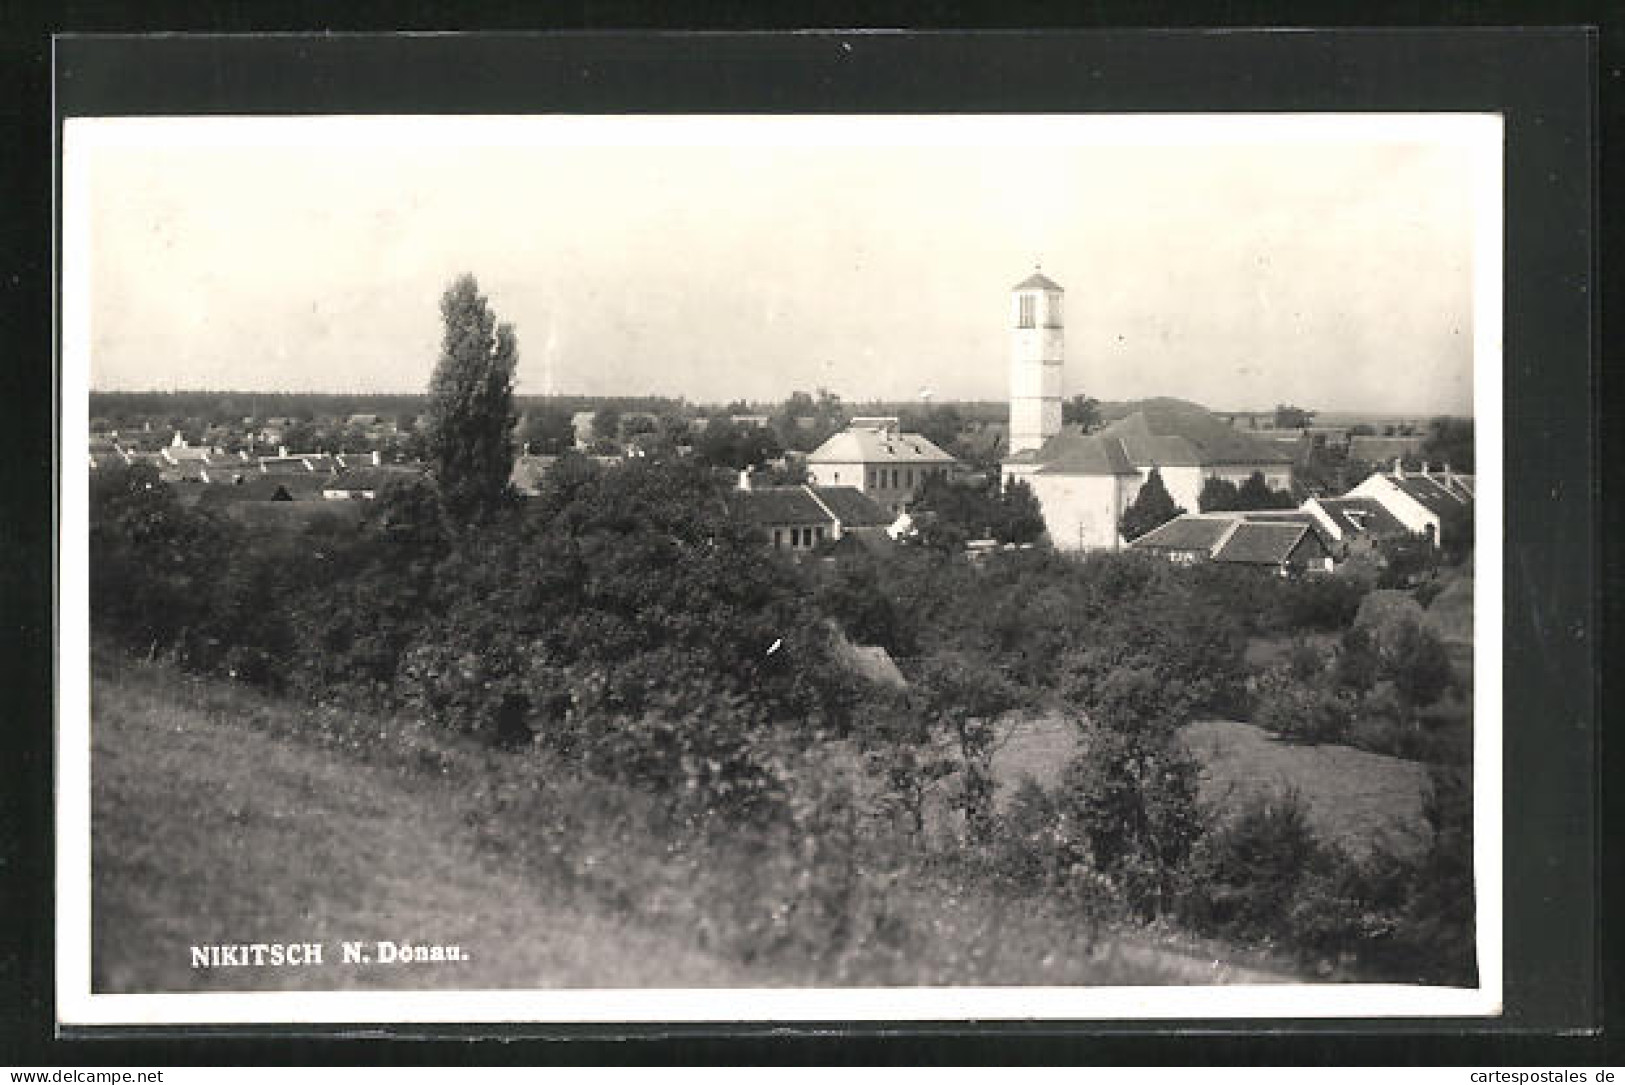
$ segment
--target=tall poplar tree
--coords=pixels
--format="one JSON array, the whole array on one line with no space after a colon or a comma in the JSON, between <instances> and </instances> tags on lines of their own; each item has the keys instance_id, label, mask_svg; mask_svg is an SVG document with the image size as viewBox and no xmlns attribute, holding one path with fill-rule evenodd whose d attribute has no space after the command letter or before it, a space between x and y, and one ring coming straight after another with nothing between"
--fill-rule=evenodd
<instances>
[{"instance_id":1,"label":"tall poplar tree","mask_svg":"<svg viewBox=\"0 0 1625 1085\"><path fill-rule=\"evenodd\" d=\"M507 492L514 456L512 432L515 424L512 387L518 351L512 325L498 322L472 275L464 274L449 287L440 301L444 327L441 353L430 383L427 439L429 460L448 511L460 517L473 517L500 504Z\"/></svg>"}]
</instances>

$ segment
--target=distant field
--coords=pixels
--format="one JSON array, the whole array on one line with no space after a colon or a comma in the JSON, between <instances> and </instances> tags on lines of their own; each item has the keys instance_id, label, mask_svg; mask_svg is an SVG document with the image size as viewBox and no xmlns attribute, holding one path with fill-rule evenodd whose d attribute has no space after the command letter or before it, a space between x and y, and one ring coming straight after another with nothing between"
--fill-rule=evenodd
<instances>
[{"instance_id":1,"label":"distant field","mask_svg":"<svg viewBox=\"0 0 1625 1085\"><path fill-rule=\"evenodd\" d=\"M1296 787L1308 804L1311 821L1323 836L1361 852L1381 837L1402 849L1415 843L1422 828L1422 799L1427 786L1427 769L1418 763L1335 745L1310 746L1283 742L1254 725L1231 721L1203 721L1188 726L1181 735L1203 766L1202 799L1225 809L1233 808L1250 794ZM1002 797L1007 797L1025 775L1048 787L1058 784L1065 765L1077 749L1073 724L1052 716L1027 719L1015 725L993 764Z\"/></svg>"}]
</instances>

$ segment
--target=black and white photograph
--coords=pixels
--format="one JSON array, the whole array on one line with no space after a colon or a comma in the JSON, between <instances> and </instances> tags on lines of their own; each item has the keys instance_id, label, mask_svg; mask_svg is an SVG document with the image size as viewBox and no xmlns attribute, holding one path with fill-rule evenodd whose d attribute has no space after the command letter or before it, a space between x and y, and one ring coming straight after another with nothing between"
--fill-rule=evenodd
<instances>
[{"instance_id":1,"label":"black and white photograph","mask_svg":"<svg viewBox=\"0 0 1625 1085\"><path fill-rule=\"evenodd\" d=\"M64 124L62 159L62 674L58 721L58 1008L64 1024L374 1021L713 1021L1497 1015L1501 1002L1501 579L1501 522L1502 118L1489 113L1059 114L73 117Z\"/></svg>"}]
</instances>

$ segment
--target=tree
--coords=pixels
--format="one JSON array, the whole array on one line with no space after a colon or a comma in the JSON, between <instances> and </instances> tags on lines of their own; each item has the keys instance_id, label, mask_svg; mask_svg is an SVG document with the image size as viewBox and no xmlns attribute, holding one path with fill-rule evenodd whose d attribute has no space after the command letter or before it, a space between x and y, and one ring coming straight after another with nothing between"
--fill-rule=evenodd
<instances>
[{"instance_id":1,"label":"tree","mask_svg":"<svg viewBox=\"0 0 1625 1085\"><path fill-rule=\"evenodd\" d=\"M1240 508L1238 490L1237 486L1231 481L1215 476L1208 476L1198 496L1198 507L1201 512L1229 511Z\"/></svg>"},{"instance_id":2,"label":"tree","mask_svg":"<svg viewBox=\"0 0 1625 1085\"><path fill-rule=\"evenodd\" d=\"M1298 408L1292 405L1278 404L1274 412L1274 426L1278 429L1305 429L1311 424L1316 412Z\"/></svg>"},{"instance_id":3,"label":"tree","mask_svg":"<svg viewBox=\"0 0 1625 1085\"><path fill-rule=\"evenodd\" d=\"M1131 541L1174 518L1185 513L1186 510L1176 505L1164 485L1159 468L1153 467L1132 504L1124 511L1119 523L1119 530L1124 539Z\"/></svg>"},{"instance_id":4,"label":"tree","mask_svg":"<svg viewBox=\"0 0 1625 1085\"><path fill-rule=\"evenodd\" d=\"M960 801L970 839L985 842L993 826L995 780L992 771L992 760L997 751L998 719L1020 703L1019 691L1003 674L966 653L948 652L924 658L914 678L914 695L929 723L945 730L961 758L962 785Z\"/></svg>"},{"instance_id":5,"label":"tree","mask_svg":"<svg viewBox=\"0 0 1625 1085\"><path fill-rule=\"evenodd\" d=\"M494 508L506 496L513 460L512 432L514 425L512 382L518 353L512 325L498 324L473 275L459 276L440 300L444 329L442 351L430 383L427 444L431 467L449 511L463 518Z\"/></svg>"},{"instance_id":6,"label":"tree","mask_svg":"<svg viewBox=\"0 0 1625 1085\"><path fill-rule=\"evenodd\" d=\"M1098 428L1102 421L1099 400L1081 393L1062 403L1062 421L1066 424L1073 424L1079 426L1081 431L1086 434Z\"/></svg>"},{"instance_id":7,"label":"tree","mask_svg":"<svg viewBox=\"0 0 1625 1085\"><path fill-rule=\"evenodd\" d=\"M1296 504L1290 492L1277 490L1270 487L1261 472L1255 471L1238 487L1235 508L1239 510L1259 510L1293 508Z\"/></svg>"},{"instance_id":8,"label":"tree","mask_svg":"<svg viewBox=\"0 0 1625 1085\"><path fill-rule=\"evenodd\" d=\"M557 455L572 447L574 442L573 424L569 413L558 407L544 406L528 411L520 423L516 435L519 442L533 454Z\"/></svg>"},{"instance_id":9,"label":"tree","mask_svg":"<svg viewBox=\"0 0 1625 1085\"><path fill-rule=\"evenodd\" d=\"M600 441L614 441L619 438L622 419L621 411L612 404L605 404L594 413L592 421L592 432L594 437Z\"/></svg>"},{"instance_id":10,"label":"tree","mask_svg":"<svg viewBox=\"0 0 1625 1085\"><path fill-rule=\"evenodd\" d=\"M1015 479L1006 487L1001 496L1001 516L994 526L995 538L1002 543L1024 545L1037 542L1044 534L1046 526L1041 507L1029 484L1023 479Z\"/></svg>"},{"instance_id":11,"label":"tree","mask_svg":"<svg viewBox=\"0 0 1625 1085\"><path fill-rule=\"evenodd\" d=\"M1449 465L1453 470L1471 473L1474 469L1474 420L1445 417L1436 417L1429 423L1429 432L1422 445L1422 455L1435 467Z\"/></svg>"}]
</instances>

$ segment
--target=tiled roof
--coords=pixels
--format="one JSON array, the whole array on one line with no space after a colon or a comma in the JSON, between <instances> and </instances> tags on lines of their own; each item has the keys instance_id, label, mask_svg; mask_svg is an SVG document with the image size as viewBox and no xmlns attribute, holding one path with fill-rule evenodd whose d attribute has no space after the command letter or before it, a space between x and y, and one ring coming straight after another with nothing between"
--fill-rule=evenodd
<instances>
[{"instance_id":1,"label":"tiled roof","mask_svg":"<svg viewBox=\"0 0 1625 1085\"><path fill-rule=\"evenodd\" d=\"M1043 274L1036 271L1012 289L1016 291L1036 289L1061 292L1062 288Z\"/></svg>"},{"instance_id":2,"label":"tiled roof","mask_svg":"<svg viewBox=\"0 0 1625 1085\"><path fill-rule=\"evenodd\" d=\"M1229 533L1241 526L1239 521L1231 518L1185 514L1171 520L1134 540L1131 544L1134 548L1208 553Z\"/></svg>"},{"instance_id":3,"label":"tiled roof","mask_svg":"<svg viewBox=\"0 0 1625 1085\"><path fill-rule=\"evenodd\" d=\"M1396 487L1436 515L1445 515L1458 510L1469 502L1446 486L1441 479L1430 476L1407 474L1401 477L1390 473L1387 477Z\"/></svg>"},{"instance_id":4,"label":"tiled roof","mask_svg":"<svg viewBox=\"0 0 1625 1085\"><path fill-rule=\"evenodd\" d=\"M248 476L241 484L226 483L205 487L198 500L201 506L223 506L246 502L312 498L319 496L319 489L312 490L308 485L301 485L295 478L263 477ZM286 498L278 497L279 493L286 494Z\"/></svg>"},{"instance_id":5,"label":"tiled roof","mask_svg":"<svg viewBox=\"0 0 1625 1085\"><path fill-rule=\"evenodd\" d=\"M1096 435L1082 436L1063 432L1052 437L1036 452L1035 458L1043 464L1038 473L1053 474L1121 476L1137 476L1138 472L1130 461L1121 441L1115 438Z\"/></svg>"},{"instance_id":6,"label":"tiled roof","mask_svg":"<svg viewBox=\"0 0 1625 1085\"><path fill-rule=\"evenodd\" d=\"M956 460L924 436L906 433L890 433L875 429L850 428L832 436L808 456L809 461L817 463L875 463L904 465L919 464L952 464Z\"/></svg>"},{"instance_id":7,"label":"tiled roof","mask_svg":"<svg viewBox=\"0 0 1625 1085\"><path fill-rule=\"evenodd\" d=\"M1319 499L1319 504L1343 533L1367 534L1374 538L1407 535L1409 530L1379 502L1370 498L1343 497Z\"/></svg>"},{"instance_id":8,"label":"tiled roof","mask_svg":"<svg viewBox=\"0 0 1625 1085\"><path fill-rule=\"evenodd\" d=\"M1311 530L1307 524L1242 521L1212 556L1213 560L1228 563L1278 565L1284 564L1298 545Z\"/></svg>"},{"instance_id":9,"label":"tiled roof","mask_svg":"<svg viewBox=\"0 0 1625 1085\"><path fill-rule=\"evenodd\" d=\"M323 490L368 490L376 492L394 482L410 477L409 473L379 469L353 469L334 476L323 478L322 485Z\"/></svg>"},{"instance_id":10,"label":"tiled roof","mask_svg":"<svg viewBox=\"0 0 1625 1085\"><path fill-rule=\"evenodd\" d=\"M844 528L877 527L888 526L895 519L873 500L856 488L840 486L815 488L815 497L833 512Z\"/></svg>"},{"instance_id":11,"label":"tiled roof","mask_svg":"<svg viewBox=\"0 0 1625 1085\"><path fill-rule=\"evenodd\" d=\"M1118 438L1135 466L1203 466L1230 463L1292 463L1293 456L1273 442L1260 440L1235 429L1205 411L1154 411L1140 410L1111 424L1100 432L1100 436Z\"/></svg>"},{"instance_id":12,"label":"tiled roof","mask_svg":"<svg viewBox=\"0 0 1625 1085\"><path fill-rule=\"evenodd\" d=\"M748 520L758 525L833 523L830 515L804 486L783 486L731 491L728 496L729 505Z\"/></svg>"},{"instance_id":13,"label":"tiled roof","mask_svg":"<svg viewBox=\"0 0 1625 1085\"><path fill-rule=\"evenodd\" d=\"M510 477L510 484L520 492L532 496L537 493L543 477L558 457L526 454L518 457L515 462Z\"/></svg>"}]
</instances>

